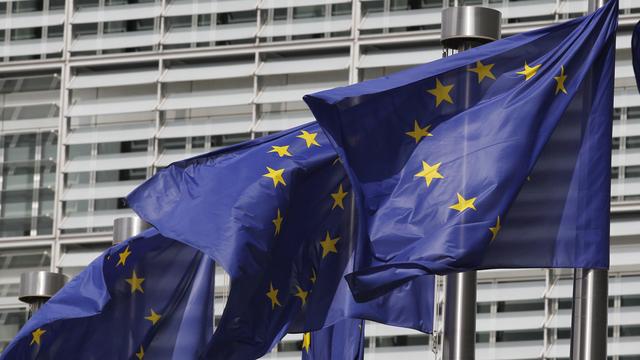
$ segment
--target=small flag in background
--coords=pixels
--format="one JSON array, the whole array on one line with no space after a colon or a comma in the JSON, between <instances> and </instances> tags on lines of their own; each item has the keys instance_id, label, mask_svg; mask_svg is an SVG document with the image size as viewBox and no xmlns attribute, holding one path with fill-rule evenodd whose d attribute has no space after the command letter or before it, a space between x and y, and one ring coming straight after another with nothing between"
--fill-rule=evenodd
<instances>
[{"instance_id":1,"label":"small flag in background","mask_svg":"<svg viewBox=\"0 0 640 360\"><path fill-rule=\"evenodd\" d=\"M634 71L636 79L636 84L640 90L640 22L638 22L634 28L632 39L632 59Z\"/></svg>"},{"instance_id":2,"label":"small flag in background","mask_svg":"<svg viewBox=\"0 0 640 360\"><path fill-rule=\"evenodd\" d=\"M366 300L380 295L406 281L427 274L439 274L485 268L552 267L607 268L609 263L609 217L612 108L617 1L609 1L605 6L589 16L504 39L387 77L309 95L304 98L342 157L357 196L360 219L358 250L371 252L370 263L361 262L348 280L357 299Z\"/></svg>"},{"instance_id":3,"label":"small flag in background","mask_svg":"<svg viewBox=\"0 0 640 360\"><path fill-rule=\"evenodd\" d=\"M339 321L351 318L367 319L428 332L432 330L434 277L425 277L409 283L384 297L367 303L355 303L343 276L351 272L358 259L353 256L355 243L353 235L357 219L352 213L352 192L350 183L334 150L316 123L310 123L284 132L261 138L173 164L158 173L132 192L127 199L131 208L165 235L191 245L207 253L227 271L231 278L231 288L226 306L215 333L204 354L208 359L241 360L259 358L271 349L287 332L306 332L330 326Z\"/></svg>"},{"instance_id":4,"label":"small flag in background","mask_svg":"<svg viewBox=\"0 0 640 360\"><path fill-rule=\"evenodd\" d=\"M210 338L213 331L213 261L198 250L162 236L154 229L150 229L113 247L95 260L45 304L24 326L0 355L0 359L159 359L197 359L201 350Z\"/></svg>"},{"instance_id":5,"label":"small flag in background","mask_svg":"<svg viewBox=\"0 0 640 360\"><path fill-rule=\"evenodd\" d=\"M363 320L351 319L347 319L338 322L331 326L317 331L309 332L303 334L302 349L302 360L360 360L364 359L364 340L365 323Z\"/></svg>"}]
</instances>

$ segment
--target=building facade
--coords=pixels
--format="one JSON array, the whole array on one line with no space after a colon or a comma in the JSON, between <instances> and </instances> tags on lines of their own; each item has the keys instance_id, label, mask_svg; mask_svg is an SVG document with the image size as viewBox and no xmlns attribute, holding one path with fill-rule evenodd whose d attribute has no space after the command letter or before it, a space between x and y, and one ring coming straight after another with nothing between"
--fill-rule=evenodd
<instances>
[{"instance_id":1,"label":"building facade","mask_svg":"<svg viewBox=\"0 0 640 360\"><path fill-rule=\"evenodd\" d=\"M42 269L74 275L110 245L113 219L131 214L122 198L142 181L173 161L311 121L312 117L301 100L303 94L374 78L441 57L440 12L451 0L7 0L0 3L0 350L7 344L27 318L24 305L17 300L19 276L23 271ZM640 359L640 98L634 82L630 48L632 27L640 18L640 0L620 0L620 24L617 41L612 165L611 256L609 311L609 355L614 360ZM532 270L497 270L478 273L477 359L568 359L572 285L570 271ZM586 14L588 0L466 0L463 4L488 6L502 10L504 37ZM434 359L431 337L410 330L367 324L367 359ZM299 359L300 336L289 334L268 358ZM221 315L229 280L218 273L216 285L216 315Z\"/></svg>"}]
</instances>

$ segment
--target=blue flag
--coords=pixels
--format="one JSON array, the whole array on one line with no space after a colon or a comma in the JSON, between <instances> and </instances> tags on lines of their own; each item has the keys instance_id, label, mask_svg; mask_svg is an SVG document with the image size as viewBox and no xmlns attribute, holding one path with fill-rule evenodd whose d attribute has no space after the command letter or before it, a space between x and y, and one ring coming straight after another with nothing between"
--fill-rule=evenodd
<instances>
[{"instance_id":1,"label":"blue flag","mask_svg":"<svg viewBox=\"0 0 640 360\"><path fill-rule=\"evenodd\" d=\"M305 96L305 100L343 159L356 194L360 225L358 250L372 253L369 263L360 263L348 280L356 298L366 300L424 274L438 274L487 268L558 267L607 268L609 263L609 218L611 139L617 1L610 1L605 6L589 16L501 40L387 77Z\"/></svg>"},{"instance_id":2,"label":"blue flag","mask_svg":"<svg viewBox=\"0 0 640 360\"><path fill-rule=\"evenodd\" d=\"M316 330L348 318L361 318L430 332L432 328L434 277L424 277L392 292L393 302L386 297L362 304L354 302L343 275L352 272L357 260L353 255L356 218L352 213L351 185L335 152L315 122L291 130L237 145L170 165L137 188L127 198L129 204L143 219L152 224L164 235L181 241L207 253L229 273L231 280L229 299L205 355L208 359L252 359L264 355L288 332L302 332Z\"/></svg>"},{"instance_id":3,"label":"blue flag","mask_svg":"<svg viewBox=\"0 0 640 360\"><path fill-rule=\"evenodd\" d=\"M365 323L363 320L351 319L347 319L338 322L332 326L316 331L304 333L302 345L302 360L360 360L364 359L364 339Z\"/></svg>"},{"instance_id":4,"label":"blue flag","mask_svg":"<svg viewBox=\"0 0 640 360\"><path fill-rule=\"evenodd\" d=\"M636 79L636 83L639 90L640 88L640 22L638 22L634 28L632 39L632 59L634 71Z\"/></svg>"},{"instance_id":5,"label":"blue flag","mask_svg":"<svg viewBox=\"0 0 640 360\"><path fill-rule=\"evenodd\" d=\"M25 325L2 353L0 359L129 359L156 358L182 360L199 358L199 353L213 333L213 261L198 250L162 236L155 229L151 229L109 249L94 261L45 304Z\"/></svg>"}]
</instances>

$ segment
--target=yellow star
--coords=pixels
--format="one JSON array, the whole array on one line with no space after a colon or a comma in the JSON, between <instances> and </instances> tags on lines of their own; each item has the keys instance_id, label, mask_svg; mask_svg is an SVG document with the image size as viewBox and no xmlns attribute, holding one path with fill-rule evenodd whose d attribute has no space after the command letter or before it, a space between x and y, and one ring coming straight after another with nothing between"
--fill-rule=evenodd
<instances>
[{"instance_id":1,"label":"yellow star","mask_svg":"<svg viewBox=\"0 0 640 360\"><path fill-rule=\"evenodd\" d=\"M154 326L160 319L161 317L161 315L157 314L153 309L150 309L150 315L144 318L147 320L151 321Z\"/></svg>"},{"instance_id":2,"label":"yellow star","mask_svg":"<svg viewBox=\"0 0 640 360\"><path fill-rule=\"evenodd\" d=\"M275 309L275 306L282 306L279 302L277 297L279 289L274 289L272 283L270 283L270 288L269 292L266 293L266 295L271 301L272 306L272 310Z\"/></svg>"},{"instance_id":3,"label":"yellow star","mask_svg":"<svg viewBox=\"0 0 640 360\"><path fill-rule=\"evenodd\" d=\"M494 80L496 79L491 70L493 68L494 64L490 64L484 65L481 61L477 61L476 63L476 67L474 68L469 68L468 71L476 73L478 76L478 83L482 83L480 82L486 77Z\"/></svg>"},{"instance_id":4,"label":"yellow star","mask_svg":"<svg viewBox=\"0 0 640 360\"><path fill-rule=\"evenodd\" d=\"M38 328L30 334L32 334L32 339L30 343L30 345L36 344L39 345L41 344L41 337L45 332L46 334L46 330L40 329L42 328Z\"/></svg>"},{"instance_id":5,"label":"yellow star","mask_svg":"<svg viewBox=\"0 0 640 360\"><path fill-rule=\"evenodd\" d=\"M129 249L129 246L127 246L123 252L119 253L119 260L116 266L123 265L121 266L125 266L126 260L131 253Z\"/></svg>"},{"instance_id":6,"label":"yellow star","mask_svg":"<svg viewBox=\"0 0 640 360\"><path fill-rule=\"evenodd\" d=\"M135 270L134 270L131 278L125 279L127 283L131 284L131 293L134 293L135 291L139 291L142 293L144 293L143 289L141 285L142 283L145 279L143 278L138 278L136 273Z\"/></svg>"},{"instance_id":7,"label":"yellow star","mask_svg":"<svg viewBox=\"0 0 640 360\"><path fill-rule=\"evenodd\" d=\"M297 292L294 296L298 297L300 298L302 302L302 306L304 306L306 304L306 300L308 295L308 291L305 291L300 287L296 285L297 291Z\"/></svg>"},{"instance_id":8,"label":"yellow star","mask_svg":"<svg viewBox=\"0 0 640 360\"><path fill-rule=\"evenodd\" d=\"M305 140L307 148L310 148L312 144L313 145L320 146L320 144L316 141L316 137L318 133L310 133L304 130L300 130L302 134L297 136L297 138L301 138L301 139Z\"/></svg>"},{"instance_id":9,"label":"yellow star","mask_svg":"<svg viewBox=\"0 0 640 360\"><path fill-rule=\"evenodd\" d=\"M336 239L331 239L329 232L327 231L325 240L320 242L321 246L323 250L322 258L324 258L330 253L337 253L336 243L340 240L340 237L334 238Z\"/></svg>"},{"instance_id":10,"label":"yellow star","mask_svg":"<svg viewBox=\"0 0 640 360\"><path fill-rule=\"evenodd\" d=\"M564 66L561 66L561 72L560 76L553 78L556 80L557 84L555 92L556 96L561 90L564 94L568 94L564 84L567 78L564 71Z\"/></svg>"},{"instance_id":11,"label":"yellow star","mask_svg":"<svg viewBox=\"0 0 640 360\"><path fill-rule=\"evenodd\" d=\"M274 188L277 187L278 183L282 183L285 187L287 185L286 184L283 178L283 175L284 169L281 169L275 170L269 167L267 167L267 169L268 173L263 175L265 177L271 178L273 180Z\"/></svg>"},{"instance_id":12,"label":"yellow star","mask_svg":"<svg viewBox=\"0 0 640 360\"><path fill-rule=\"evenodd\" d=\"M289 156L293 156L288 152L289 145L284 145L286 146L272 146L272 150L268 151L268 153L272 153L274 152L278 154L280 156L278 157Z\"/></svg>"},{"instance_id":13,"label":"yellow star","mask_svg":"<svg viewBox=\"0 0 640 360\"><path fill-rule=\"evenodd\" d=\"M144 351L142 346L140 346L140 348L139 352L135 354L138 359L141 360L143 359L144 355Z\"/></svg>"},{"instance_id":14,"label":"yellow star","mask_svg":"<svg viewBox=\"0 0 640 360\"><path fill-rule=\"evenodd\" d=\"M436 107L438 107L443 100L453 105L453 101L449 94L450 90L455 86L453 85L444 85L440 82L438 78L436 78L436 88L428 90L428 92L436 97Z\"/></svg>"},{"instance_id":15,"label":"yellow star","mask_svg":"<svg viewBox=\"0 0 640 360\"><path fill-rule=\"evenodd\" d=\"M303 338L302 347L308 354L311 343L311 334L310 332L306 332L303 334Z\"/></svg>"},{"instance_id":16,"label":"yellow star","mask_svg":"<svg viewBox=\"0 0 640 360\"><path fill-rule=\"evenodd\" d=\"M414 120L414 130L412 131L406 132L405 134L415 139L416 144L417 143L424 137L434 136L432 134L428 132L429 129L431 125L427 125L423 128L420 127L417 121L418 120Z\"/></svg>"},{"instance_id":17,"label":"yellow star","mask_svg":"<svg viewBox=\"0 0 640 360\"><path fill-rule=\"evenodd\" d=\"M445 177L438 172L441 163L438 163L432 166L426 162L422 161L423 170L416 174L415 177L424 177L427 187L429 187L433 179L442 179Z\"/></svg>"},{"instance_id":18,"label":"yellow star","mask_svg":"<svg viewBox=\"0 0 640 360\"><path fill-rule=\"evenodd\" d=\"M525 82L534 76L535 76L538 70L541 66L541 64L531 67L525 62L524 69L523 71L517 72L517 74L524 75L525 77Z\"/></svg>"},{"instance_id":19,"label":"yellow star","mask_svg":"<svg viewBox=\"0 0 640 360\"><path fill-rule=\"evenodd\" d=\"M277 217L273 220L271 221L274 223L275 227L275 235L278 235L280 231L283 218L281 215L279 208L277 211Z\"/></svg>"},{"instance_id":20,"label":"yellow star","mask_svg":"<svg viewBox=\"0 0 640 360\"><path fill-rule=\"evenodd\" d=\"M466 200L461 194L457 193L458 203L455 204L449 207L449 208L462 212L467 209L469 208L475 210L476 210L474 203L477 198L473 198Z\"/></svg>"},{"instance_id":21,"label":"yellow star","mask_svg":"<svg viewBox=\"0 0 640 360\"><path fill-rule=\"evenodd\" d=\"M316 270L312 268L312 274L310 278L310 282L311 280L312 284L315 284L316 280L317 280L317 276L315 271Z\"/></svg>"},{"instance_id":22,"label":"yellow star","mask_svg":"<svg viewBox=\"0 0 640 360\"><path fill-rule=\"evenodd\" d=\"M492 235L491 242L493 242L498 234L498 233L501 229L500 218L498 215L497 220L495 227L490 227L489 230L491 231Z\"/></svg>"},{"instance_id":23,"label":"yellow star","mask_svg":"<svg viewBox=\"0 0 640 360\"><path fill-rule=\"evenodd\" d=\"M344 199L348 194L348 192L343 192L343 188L341 183L339 186L338 192L330 194L334 201L332 208L332 210L337 207L339 207L342 209L344 209L343 201Z\"/></svg>"}]
</instances>

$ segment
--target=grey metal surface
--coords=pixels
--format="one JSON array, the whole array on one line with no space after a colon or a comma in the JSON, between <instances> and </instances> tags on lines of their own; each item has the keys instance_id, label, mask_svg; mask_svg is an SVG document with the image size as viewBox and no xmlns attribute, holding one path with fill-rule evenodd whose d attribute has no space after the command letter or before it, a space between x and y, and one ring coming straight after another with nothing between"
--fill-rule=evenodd
<instances>
[{"instance_id":1,"label":"grey metal surface","mask_svg":"<svg viewBox=\"0 0 640 360\"><path fill-rule=\"evenodd\" d=\"M126 217L118 218L114 220L113 233L113 244L116 244L125 240L151 227L152 226L137 216Z\"/></svg>"},{"instance_id":2,"label":"grey metal surface","mask_svg":"<svg viewBox=\"0 0 640 360\"><path fill-rule=\"evenodd\" d=\"M606 1L607 0L588 0L588 11L589 13L593 12L597 9L603 6Z\"/></svg>"},{"instance_id":3,"label":"grey metal surface","mask_svg":"<svg viewBox=\"0 0 640 360\"><path fill-rule=\"evenodd\" d=\"M494 9L476 6L448 7L442 11L442 20L441 43L447 48L458 49L461 42L474 42L478 44L482 44L496 40L501 37L501 15L500 11Z\"/></svg>"},{"instance_id":4,"label":"grey metal surface","mask_svg":"<svg viewBox=\"0 0 640 360\"><path fill-rule=\"evenodd\" d=\"M31 303L42 299L46 300L53 296L57 291L63 287L68 279L66 275L45 271L33 271L29 272L21 273L20 281L19 300L26 303Z\"/></svg>"},{"instance_id":5,"label":"grey metal surface","mask_svg":"<svg viewBox=\"0 0 640 360\"><path fill-rule=\"evenodd\" d=\"M475 358L476 302L477 290L476 286L477 274L474 270L470 272L458 273L445 276L445 302L443 336L443 360L471 360Z\"/></svg>"},{"instance_id":6,"label":"grey metal surface","mask_svg":"<svg viewBox=\"0 0 640 360\"><path fill-rule=\"evenodd\" d=\"M575 360L601 360L607 358L607 327L608 297L608 271L599 269L576 269L574 273L574 286L570 359Z\"/></svg>"}]
</instances>

